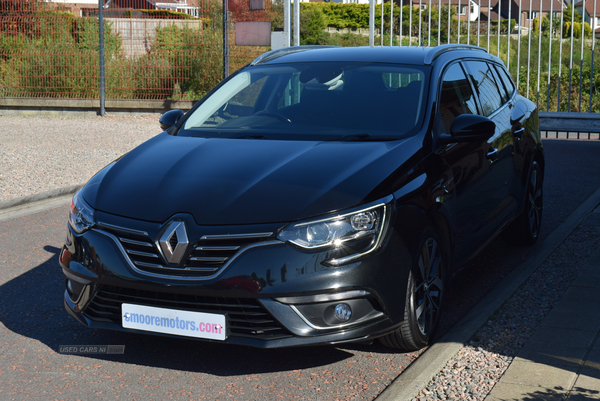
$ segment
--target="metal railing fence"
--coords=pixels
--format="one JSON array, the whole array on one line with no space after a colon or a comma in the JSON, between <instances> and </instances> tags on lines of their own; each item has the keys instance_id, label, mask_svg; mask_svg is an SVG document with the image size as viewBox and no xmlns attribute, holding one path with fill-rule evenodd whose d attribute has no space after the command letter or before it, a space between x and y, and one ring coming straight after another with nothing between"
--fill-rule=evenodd
<instances>
[{"instance_id":1,"label":"metal railing fence","mask_svg":"<svg viewBox=\"0 0 600 401\"><path fill-rule=\"evenodd\" d=\"M469 0L410 0L413 4L405 6L394 12L392 7L386 17L390 19L386 26L390 45L406 46L431 46L447 43L471 44L486 48L489 53L496 55L503 60L522 93L537 103L542 111L600 112L600 95L596 89L600 83L600 69L595 67L596 38L593 32L598 26L589 26L596 20L587 13L592 10L596 16L596 0L584 0L574 13L572 7L559 0L537 0L538 8L532 7L532 0L482 0L478 2Z\"/></svg>"},{"instance_id":2,"label":"metal railing fence","mask_svg":"<svg viewBox=\"0 0 600 401\"><path fill-rule=\"evenodd\" d=\"M504 61L522 93L538 103L541 111L600 112L600 68L596 68L594 27L589 27L586 9L596 11L596 0L584 0L579 14L559 0L539 0L539 9L532 9L532 0L404 0L404 6L389 2L375 8L375 23L383 33L374 43L393 46L432 46L445 43L467 43L484 47ZM223 78L223 32L229 33L229 70L233 72L269 48L262 47L235 46L233 23L237 21L274 21L282 18L283 9L273 6L270 0L228 0L230 29L223 30L223 0L188 0L187 13L137 9L140 0L113 0L104 12L105 83L107 99L196 100ZM98 7L81 5L69 8L68 4L43 1L0 0L0 98L49 98L96 99L100 98L99 36ZM326 44L335 34L319 38L319 44Z\"/></svg>"},{"instance_id":3,"label":"metal railing fence","mask_svg":"<svg viewBox=\"0 0 600 401\"><path fill-rule=\"evenodd\" d=\"M141 3L137 0L122 0L108 3L110 7L103 10L104 63L106 94L107 99L169 100L196 100L213 87L223 78L223 14L221 0L195 0L196 7L188 7L196 16L180 12L175 12L137 9ZM93 5L73 7L68 4L40 1L0 0L0 97L21 98L100 99L100 29L98 7ZM229 46L231 69L237 69L269 48ZM243 19L244 7L233 8ZM235 32L230 28L231 43L235 43ZM231 0L230 5L243 1Z\"/></svg>"}]
</instances>

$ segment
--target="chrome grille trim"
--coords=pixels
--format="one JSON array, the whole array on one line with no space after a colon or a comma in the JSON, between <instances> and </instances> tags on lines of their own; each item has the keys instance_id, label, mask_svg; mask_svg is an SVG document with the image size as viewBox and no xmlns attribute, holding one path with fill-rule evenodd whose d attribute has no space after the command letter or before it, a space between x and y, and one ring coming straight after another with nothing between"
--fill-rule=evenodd
<instances>
[{"instance_id":1,"label":"chrome grille trim","mask_svg":"<svg viewBox=\"0 0 600 401\"><path fill-rule=\"evenodd\" d=\"M155 254L144 252L137 251L127 249L129 250L126 250L128 254L140 256L145 257L155 258L159 258L160 257L156 254Z\"/></svg>"},{"instance_id":2,"label":"chrome grille trim","mask_svg":"<svg viewBox=\"0 0 600 401\"><path fill-rule=\"evenodd\" d=\"M135 261L135 265L143 267L153 268L157 269L164 268L164 266L159 264L155 264L144 262Z\"/></svg>"},{"instance_id":3,"label":"chrome grille trim","mask_svg":"<svg viewBox=\"0 0 600 401\"><path fill-rule=\"evenodd\" d=\"M134 245L149 247L154 247L154 245L152 243L139 241L119 237L119 239L122 243L123 242Z\"/></svg>"},{"instance_id":4,"label":"chrome grille trim","mask_svg":"<svg viewBox=\"0 0 600 401\"><path fill-rule=\"evenodd\" d=\"M266 232L264 233L260 233L238 234L212 235L201 236L201 240L219 240L240 239L252 239L267 238L272 236L274 234L271 232Z\"/></svg>"},{"instance_id":5,"label":"chrome grille trim","mask_svg":"<svg viewBox=\"0 0 600 401\"><path fill-rule=\"evenodd\" d=\"M149 234L147 232L139 230L131 229L114 225L100 222L95 223L101 227L118 231L130 234L136 235L140 235L144 236L149 237Z\"/></svg>"},{"instance_id":6,"label":"chrome grille trim","mask_svg":"<svg viewBox=\"0 0 600 401\"><path fill-rule=\"evenodd\" d=\"M210 252L219 251L234 252L229 256L195 256L191 255L186 259L186 263L195 263L204 262L210 264L206 266L168 266L164 261L147 233L140 230L129 229L104 223L99 223L92 230L111 238L122 253L132 270L144 276L181 281L205 281L215 279L232 263L236 260L247 250L260 247L285 244L278 239L266 240L260 240L272 237L273 233L213 235L202 236L200 240L244 240L257 241L242 245L194 246L191 251L205 251ZM100 228L99 227L139 236L144 235L152 245L152 249L156 250L156 254L126 248L127 244L146 247L145 242L126 238L127 241L121 241L122 238ZM136 256L157 259L163 263L151 263L147 261L133 260ZM148 269L165 271L161 272L149 271ZM173 274L177 271L180 275ZM196 272L200 275L192 275ZM214 263L214 267L209 265Z\"/></svg>"},{"instance_id":7,"label":"chrome grille trim","mask_svg":"<svg viewBox=\"0 0 600 401\"><path fill-rule=\"evenodd\" d=\"M187 271L202 272L214 272L220 269L217 267L213 268L201 267L187 267L183 269Z\"/></svg>"},{"instance_id":8,"label":"chrome grille trim","mask_svg":"<svg viewBox=\"0 0 600 401\"><path fill-rule=\"evenodd\" d=\"M224 262L228 260L230 258L226 257L191 257L188 259L192 261L207 262Z\"/></svg>"},{"instance_id":9,"label":"chrome grille trim","mask_svg":"<svg viewBox=\"0 0 600 401\"><path fill-rule=\"evenodd\" d=\"M196 251L235 251L241 248L239 247L241 246L200 246L195 248Z\"/></svg>"},{"instance_id":10,"label":"chrome grille trim","mask_svg":"<svg viewBox=\"0 0 600 401\"><path fill-rule=\"evenodd\" d=\"M216 271L219 268L213 268L191 267L173 267L143 262L133 262L135 265L140 266L158 269L160 269L179 272L184 271L202 272L209 273Z\"/></svg>"}]
</instances>

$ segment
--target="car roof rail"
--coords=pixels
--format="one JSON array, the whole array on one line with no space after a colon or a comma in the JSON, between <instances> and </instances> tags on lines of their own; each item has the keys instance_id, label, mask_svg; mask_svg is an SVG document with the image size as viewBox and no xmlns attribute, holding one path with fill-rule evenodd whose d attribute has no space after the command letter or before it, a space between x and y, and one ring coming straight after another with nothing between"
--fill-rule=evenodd
<instances>
[{"instance_id":1,"label":"car roof rail","mask_svg":"<svg viewBox=\"0 0 600 401\"><path fill-rule=\"evenodd\" d=\"M426 55L424 60L424 64L429 65L437 58L441 55L447 52L455 50L469 50L480 51L486 53L488 53L485 48L473 45L463 44L446 44L444 45L440 45L433 48Z\"/></svg>"},{"instance_id":2,"label":"car roof rail","mask_svg":"<svg viewBox=\"0 0 600 401\"><path fill-rule=\"evenodd\" d=\"M340 46L318 45L305 45L303 46L298 46L286 47L270 51L258 56L255 60L250 63L252 66L272 60L285 55L300 52L316 49L335 48Z\"/></svg>"}]
</instances>

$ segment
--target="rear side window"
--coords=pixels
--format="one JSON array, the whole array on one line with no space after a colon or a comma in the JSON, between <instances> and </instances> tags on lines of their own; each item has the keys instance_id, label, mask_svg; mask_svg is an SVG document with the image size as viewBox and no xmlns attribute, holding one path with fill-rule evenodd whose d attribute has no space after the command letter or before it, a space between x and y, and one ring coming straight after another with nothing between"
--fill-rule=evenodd
<instances>
[{"instance_id":1,"label":"rear side window","mask_svg":"<svg viewBox=\"0 0 600 401\"><path fill-rule=\"evenodd\" d=\"M492 72L492 74L497 85L502 100L502 104L504 104L509 101L509 96L501 80L496 68L491 64L488 65L490 65L490 69Z\"/></svg>"},{"instance_id":2,"label":"rear side window","mask_svg":"<svg viewBox=\"0 0 600 401\"><path fill-rule=\"evenodd\" d=\"M472 78L478 94L482 109L482 115L487 116L491 115L502 106L503 102L496 79L494 77L494 72L491 65L490 65L484 61L468 61L465 63Z\"/></svg>"},{"instance_id":3,"label":"rear side window","mask_svg":"<svg viewBox=\"0 0 600 401\"><path fill-rule=\"evenodd\" d=\"M455 118L462 114L477 114L478 112L471 85L460 64L456 63L449 67L444 74L441 90L439 112L439 118L443 124L446 133L449 133L451 125Z\"/></svg>"},{"instance_id":4,"label":"rear side window","mask_svg":"<svg viewBox=\"0 0 600 401\"><path fill-rule=\"evenodd\" d=\"M507 91L509 99L512 95L515 89L514 84L508 73L504 67L496 65L496 68Z\"/></svg>"}]
</instances>

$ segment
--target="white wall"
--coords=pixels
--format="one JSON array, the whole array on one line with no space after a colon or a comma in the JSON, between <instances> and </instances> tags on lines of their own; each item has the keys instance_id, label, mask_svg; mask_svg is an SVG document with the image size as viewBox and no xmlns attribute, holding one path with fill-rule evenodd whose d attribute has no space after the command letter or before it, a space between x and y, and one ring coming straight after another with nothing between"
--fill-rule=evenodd
<instances>
[{"instance_id":1,"label":"white wall","mask_svg":"<svg viewBox=\"0 0 600 401\"><path fill-rule=\"evenodd\" d=\"M477 19L480 15L480 5L473 1L470 1L469 3L473 10L473 11L469 16L470 21L476 21Z\"/></svg>"}]
</instances>

